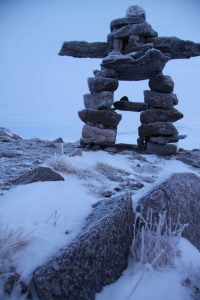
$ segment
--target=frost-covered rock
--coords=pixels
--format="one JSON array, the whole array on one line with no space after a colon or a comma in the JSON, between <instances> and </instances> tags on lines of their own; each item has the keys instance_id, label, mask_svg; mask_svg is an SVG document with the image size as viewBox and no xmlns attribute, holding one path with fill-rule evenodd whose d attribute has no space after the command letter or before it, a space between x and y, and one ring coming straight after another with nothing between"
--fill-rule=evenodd
<instances>
[{"instance_id":1,"label":"frost-covered rock","mask_svg":"<svg viewBox=\"0 0 200 300\"><path fill-rule=\"evenodd\" d=\"M163 183L159 186L152 192L148 195L143 198L139 201L138 210L142 210L145 214L149 208L153 209L153 214L158 214L162 212L166 212L168 220L172 223L174 227L177 223L177 221L182 224L188 224L188 226L184 232L184 236L188 239L200 250L200 186L200 178L198 175L191 173L176 173Z\"/></svg>"},{"instance_id":2,"label":"frost-covered rock","mask_svg":"<svg viewBox=\"0 0 200 300\"><path fill-rule=\"evenodd\" d=\"M113 146L115 143L117 131L116 129L101 129L93 126L85 125L84 126L82 130L82 135L81 142L83 145L86 144L95 144L107 146Z\"/></svg>"},{"instance_id":3,"label":"frost-covered rock","mask_svg":"<svg viewBox=\"0 0 200 300\"><path fill-rule=\"evenodd\" d=\"M156 108L158 109L150 109L146 110L141 113L140 118L141 123L161 122L174 122L182 118L183 118L183 114L176 109L173 108L169 109L162 109Z\"/></svg>"},{"instance_id":4,"label":"frost-covered rock","mask_svg":"<svg viewBox=\"0 0 200 300\"><path fill-rule=\"evenodd\" d=\"M109 91L111 92L115 91L118 87L118 81L117 79L101 77L91 77L93 78L88 78L88 83L89 89L91 93L97 93L105 91Z\"/></svg>"},{"instance_id":5,"label":"frost-covered rock","mask_svg":"<svg viewBox=\"0 0 200 300\"><path fill-rule=\"evenodd\" d=\"M172 107L178 104L178 99L175 93L162 93L153 91L145 90L144 93L144 102L153 107L160 108L174 108Z\"/></svg>"},{"instance_id":6,"label":"frost-covered rock","mask_svg":"<svg viewBox=\"0 0 200 300\"><path fill-rule=\"evenodd\" d=\"M62 249L58 255L45 265L35 271L33 277L36 289L40 299L45 299L52 300L56 299L81 300L95 300L95 293L100 291L102 287L117 280L127 266L128 262L129 249L133 238L133 221L134 217L133 213L131 196L128 194L123 195L98 202L91 213L88 217L82 231L68 247Z\"/></svg>"},{"instance_id":7,"label":"frost-covered rock","mask_svg":"<svg viewBox=\"0 0 200 300\"><path fill-rule=\"evenodd\" d=\"M142 124L138 129L139 136L145 137L167 136L173 136L178 134L178 132L174 125L170 122L156 122L152 123Z\"/></svg>"},{"instance_id":8,"label":"frost-covered rock","mask_svg":"<svg viewBox=\"0 0 200 300\"><path fill-rule=\"evenodd\" d=\"M84 104L86 109L95 109L110 108L112 105L114 100L113 99L113 93L108 91L103 91L103 92L92 94L85 94L84 97Z\"/></svg>"},{"instance_id":9,"label":"frost-covered rock","mask_svg":"<svg viewBox=\"0 0 200 300\"><path fill-rule=\"evenodd\" d=\"M146 18L146 14L145 10L141 7L137 5L133 5L129 7L126 12L126 17L141 17L145 19Z\"/></svg>"},{"instance_id":10,"label":"frost-covered rock","mask_svg":"<svg viewBox=\"0 0 200 300\"><path fill-rule=\"evenodd\" d=\"M122 117L121 115L111 110L97 110L86 109L79 111L78 114L81 120L86 123L92 123L93 125L100 124L101 124L106 127L115 128L117 127Z\"/></svg>"},{"instance_id":11,"label":"frost-covered rock","mask_svg":"<svg viewBox=\"0 0 200 300\"><path fill-rule=\"evenodd\" d=\"M150 78L149 82L149 86L151 90L158 92L165 93L172 93L174 88L174 82L171 77L171 76L160 74L157 75L157 76Z\"/></svg>"},{"instance_id":12,"label":"frost-covered rock","mask_svg":"<svg viewBox=\"0 0 200 300\"><path fill-rule=\"evenodd\" d=\"M14 133L13 133L9 130L5 128L1 127L0 128L0 142L10 142L18 140L22 140L22 138L18 135Z\"/></svg>"},{"instance_id":13,"label":"frost-covered rock","mask_svg":"<svg viewBox=\"0 0 200 300\"><path fill-rule=\"evenodd\" d=\"M64 181L64 178L59 174L50 168L48 167L38 167L34 169L26 172L21 175L12 181L12 183L16 185L21 184L27 184L40 181Z\"/></svg>"}]
</instances>

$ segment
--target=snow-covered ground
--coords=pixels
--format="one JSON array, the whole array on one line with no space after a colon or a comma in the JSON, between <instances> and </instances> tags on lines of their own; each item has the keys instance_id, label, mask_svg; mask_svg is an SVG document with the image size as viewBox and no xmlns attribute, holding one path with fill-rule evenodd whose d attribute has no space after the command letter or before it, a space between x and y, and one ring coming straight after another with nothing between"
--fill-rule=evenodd
<instances>
[{"instance_id":1,"label":"snow-covered ground","mask_svg":"<svg viewBox=\"0 0 200 300\"><path fill-rule=\"evenodd\" d=\"M194 169L173 158L169 160L151 155L139 155L135 153L128 152L113 155L103 151L91 152L83 152L82 156L69 157L67 155L46 160L44 164L53 166L56 160L62 160L66 170L62 175L66 178L64 182L40 182L16 187L6 192L0 199L1 227L7 230L14 230L22 233L22 238L29 240L27 245L14 252L6 264L4 261L4 268L15 266L23 281L30 282L32 271L56 254L61 247L70 243L81 229L85 218L92 209L92 204L103 198L104 192L111 191L114 195L116 187L121 187L128 181L139 182L143 184L143 188L131 190L134 207L141 197L167 178L174 172L196 171ZM110 299L121 300L129 299L148 300L186 300L193 299L191 295L191 284L187 285L187 279L193 280L194 274L200 274L200 252L187 241L183 239L180 244L180 254L176 259L176 267L158 270L154 270L149 266L133 266L131 259L128 268L117 282L106 287L96 296L96 300L106 300ZM7 247L4 243L4 252Z\"/></svg>"}]
</instances>

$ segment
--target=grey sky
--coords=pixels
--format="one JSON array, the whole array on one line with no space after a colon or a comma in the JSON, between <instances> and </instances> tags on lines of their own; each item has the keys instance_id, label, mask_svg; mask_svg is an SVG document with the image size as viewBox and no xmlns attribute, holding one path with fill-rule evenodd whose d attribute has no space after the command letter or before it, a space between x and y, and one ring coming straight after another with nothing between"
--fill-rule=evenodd
<instances>
[{"instance_id":1,"label":"grey sky","mask_svg":"<svg viewBox=\"0 0 200 300\"><path fill-rule=\"evenodd\" d=\"M59 57L57 54L64 40L105 41L109 30L109 25L111 20L119 17L123 17L128 6L135 4L141 5L147 12L147 20L161 36L177 36L181 38L200 42L199 32L200 24L199 14L200 10L200 0L194 0L140 0L136 2L125 0L98 1L90 0L79 1L65 0L0 0L0 34L1 38L0 51L0 63L1 67L0 84L0 125L12 129L25 136L63 136L67 138L79 138L82 124L77 115L77 111L83 108L83 94L88 92L87 77L92 76L92 71L99 68L100 59L76 59L65 57ZM177 108L186 115L182 122L198 125L200 110L199 100L200 96L200 57L187 60L170 61L163 72L172 76L175 81L175 92L180 100ZM120 87L116 94L115 98L125 95L136 101L143 101L143 89L148 88L147 81L141 82L126 82L120 83ZM123 120L120 126L121 131L131 130L139 125L139 114L130 114L123 114Z\"/></svg>"}]
</instances>

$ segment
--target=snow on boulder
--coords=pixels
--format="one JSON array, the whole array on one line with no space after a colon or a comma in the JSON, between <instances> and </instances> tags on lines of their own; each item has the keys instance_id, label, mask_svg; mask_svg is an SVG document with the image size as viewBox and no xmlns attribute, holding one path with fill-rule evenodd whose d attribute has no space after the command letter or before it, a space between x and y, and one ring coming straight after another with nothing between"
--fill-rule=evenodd
<instances>
[{"instance_id":1,"label":"snow on boulder","mask_svg":"<svg viewBox=\"0 0 200 300\"><path fill-rule=\"evenodd\" d=\"M12 182L14 185L23 184L27 184L35 182L44 181L64 181L64 179L61 175L50 168L48 167L38 167L26 172L21 175L12 181Z\"/></svg>"},{"instance_id":2,"label":"snow on boulder","mask_svg":"<svg viewBox=\"0 0 200 300\"><path fill-rule=\"evenodd\" d=\"M59 254L45 265L40 267L34 272L33 279L40 299L46 299L50 300L54 299L83 300L87 299L90 300L95 299L95 294L100 291L102 287L115 281L119 278L123 271L127 268L129 251L132 242L133 234L133 226L134 216L132 208L132 202L130 194L125 194L106 200L97 202L93 210L87 218L81 233L75 239L70 245L62 249Z\"/></svg>"},{"instance_id":3,"label":"snow on boulder","mask_svg":"<svg viewBox=\"0 0 200 300\"><path fill-rule=\"evenodd\" d=\"M148 210L151 208L154 215L164 212L166 212L167 219L176 227L177 221L181 224L188 224L183 233L184 238L185 237L194 245L200 250L200 185L200 177L193 173L175 173L170 178L160 185L151 193L140 200L138 205L137 210L143 212L144 216L146 216Z\"/></svg>"},{"instance_id":4,"label":"snow on boulder","mask_svg":"<svg viewBox=\"0 0 200 300\"><path fill-rule=\"evenodd\" d=\"M17 140L22 140L22 138L16 134L13 133L7 129L2 127L0 127L0 142L11 142Z\"/></svg>"}]
</instances>

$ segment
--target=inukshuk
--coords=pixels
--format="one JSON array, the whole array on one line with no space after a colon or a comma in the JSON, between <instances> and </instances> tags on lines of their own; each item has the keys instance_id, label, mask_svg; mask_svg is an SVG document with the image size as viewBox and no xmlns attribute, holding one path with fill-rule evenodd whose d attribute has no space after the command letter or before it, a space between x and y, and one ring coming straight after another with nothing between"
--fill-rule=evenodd
<instances>
[{"instance_id":1,"label":"inukshuk","mask_svg":"<svg viewBox=\"0 0 200 300\"><path fill-rule=\"evenodd\" d=\"M172 124L183 117L183 114L173 107L178 104L177 96L173 93L174 83L171 77L162 73L165 65L170 59L187 58L200 55L200 44L195 43L188 41L184 41L174 37L158 37L158 35L146 21L146 14L143 8L134 5L129 7L126 13L126 17L118 19L112 21L110 26L111 32L108 34L106 43L100 42L92 43L71 41L73 42L64 42L59 54L76 57L104 58L101 65L101 70L94 70L94 77L88 78L88 84L90 93L84 95L84 101L85 109L78 112L80 118L85 124L82 131L81 145L102 148L115 145L117 131L117 127L121 119L121 115L115 112L116 110L141 112L140 118L141 124L138 130L139 135L138 142L139 150L149 153L167 155L175 154L177 150L176 142L180 139L185 137L178 134L177 128ZM114 102L114 92L118 87L118 81L136 81L149 79L149 90L144 90L144 102L130 102L126 96L119 101Z\"/></svg>"}]
</instances>

